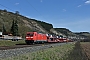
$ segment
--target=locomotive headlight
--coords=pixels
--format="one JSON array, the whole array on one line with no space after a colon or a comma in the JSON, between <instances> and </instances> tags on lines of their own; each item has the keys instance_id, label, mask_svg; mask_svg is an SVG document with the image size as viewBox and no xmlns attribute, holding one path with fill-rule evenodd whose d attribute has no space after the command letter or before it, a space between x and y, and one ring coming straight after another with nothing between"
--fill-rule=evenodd
<instances>
[{"instance_id":1,"label":"locomotive headlight","mask_svg":"<svg viewBox=\"0 0 90 60\"><path fill-rule=\"evenodd\" d=\"M31 38L33 38L32 36Z\"/></svg>"},{"instance_id":2,"label":"locomotive headlight","mask_svg":"<svg viewBox=\"0 0 90 60\"><path fill-rule=\"evenodd\" d=\"M30 37L25 37L28 38Z\"/></svg>"}]
</instances>

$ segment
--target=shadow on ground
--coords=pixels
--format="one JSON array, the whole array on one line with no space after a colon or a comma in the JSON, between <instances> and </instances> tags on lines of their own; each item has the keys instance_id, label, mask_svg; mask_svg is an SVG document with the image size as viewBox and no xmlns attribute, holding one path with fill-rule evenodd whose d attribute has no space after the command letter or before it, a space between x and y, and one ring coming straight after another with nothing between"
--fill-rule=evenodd
<instances>
[{"instance_id":1,"label":"shadow on ground","mask_svg":"<svg viewBox=\"0 0 90 60\"><path fill-rule=\"evenodd\" d=\"M25 43L17 43L19 44L15 44L18 45L28 45Z\"/></svg>"}]
</instances>

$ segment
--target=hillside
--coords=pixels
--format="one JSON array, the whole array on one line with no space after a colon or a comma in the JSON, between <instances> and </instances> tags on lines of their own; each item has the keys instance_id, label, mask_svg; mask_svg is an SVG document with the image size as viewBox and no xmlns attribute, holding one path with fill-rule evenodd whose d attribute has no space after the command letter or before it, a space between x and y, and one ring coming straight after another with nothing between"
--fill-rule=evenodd
<instances>
[{"instance_id":1,"label":"hillside","mask_svg":"<svg viewBox=\"0 0 90 60\"><path fill-rule=\"evenodd\" d=\"M46 33L58 35L61 35L65 37L69 37L74 36L72 37L82 36L80 34L74 33L69 30L70 29L62 28L53 28L53 25L49 23L42 21L34 19L28 18L19 14L19 13L17 10L15 13L11 12L9 12L6 10L0 10L0 32L2 32L2 28L4 24L7 33L11 33L11 30L10 32L13 20L17 20L18 24L18 31L20 36L25 37L26 33L27 32L36 31L40 33ZM84 36L88 35L84 33ZM90 34L88 34L89 35L90 37Z\"/></svg>"},{"instance_id":2,"label":"hillside","mask_svg":"<svg viewBox=\"0 0 90 60\"><path fill-rule=\"evenodd\" d=\"M90 33L88 32L76 32L75 34L79 35L80 36L87 37L85 38L90 38Z\"/></svg>"},{"instance_id":3,"label":"hillside","mask_svg":"<svg viewBox=\"0 0 90 60\"><path fill-rule=\"evenodd\" d=\"M25 37L26 32L31 31L35 31L45 33L49 33L49 29L54 27L52 25L52 24L47 23L39 21L34 19L28 18L19 14L18 12L18 15L16 11L16 13L9 12L6 10L0 10L0 31L2 31L2 27L4 23L5 28L8 33L10 33L10 31L12 23L13 20L17 20L18 24L18 31L21 36ZM48 27L45 27L46 26ZM47 28L48 28L48 29L47 30Z\"/></svg>"},{"instance_id":4,"label":"hillside","mask_svg":"<svg viewBox=\"0 0 90 60\"><path fill-rule=\"evenodd\" d=\"M53 29L57 31L57 33L62 33L62 35L69 36L76 36L76 34L75 34L68 29L64 28L55 28Z\"/></svg>"}]
</instances>

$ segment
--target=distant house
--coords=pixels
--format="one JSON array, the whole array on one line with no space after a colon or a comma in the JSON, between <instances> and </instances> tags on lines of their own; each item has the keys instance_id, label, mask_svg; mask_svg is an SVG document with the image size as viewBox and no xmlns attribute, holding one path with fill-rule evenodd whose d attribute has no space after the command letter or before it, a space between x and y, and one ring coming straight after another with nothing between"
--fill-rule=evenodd
<instances>
[{"instance_id":1,"label":"distant house","mask_svg":"<svg viewBox=\"0 0 90 60\"><path fill-rule=\"evenodd\" d=\"M1 31L0 33L0 39L2 39L3 38L2 33Z\"/></svg>"},{"instance_id":2,"label":"distant house","mask_svg":"<svg viewBox=\"0 0 90 60\"><path fill-rule=\"evenodd\" d=\"M0 35L2 35L2 32L0 32Z\"/></svg>"},{"instance_id":3,"label":"distant house","mask_svg":"<svg viewBox=\"0 0 90 60\"><path fill-rule=\"evenodd\" d=\"M0 34L0 39L9 40L21 40L23 38L20 36L14 36L11 34L7 34L3 35L1 31Z\"/></svg>"}]
</instances>

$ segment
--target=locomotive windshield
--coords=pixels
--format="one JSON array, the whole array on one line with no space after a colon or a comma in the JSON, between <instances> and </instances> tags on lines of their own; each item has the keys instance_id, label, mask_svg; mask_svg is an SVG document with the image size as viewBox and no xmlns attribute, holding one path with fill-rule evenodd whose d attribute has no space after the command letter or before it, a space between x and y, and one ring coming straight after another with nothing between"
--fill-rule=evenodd
<instances>
[{"instance_id":1,"label":"locomotive windshield","mask_svg":"<svg viewBox=\"0 0 90 60\"><path fill-rule=\"evenodd\" d=\"M31 36L32 38L33 34L34 33L30 33L28 34L27 35L27 36Z\"/></svg>"}]
</instances>

